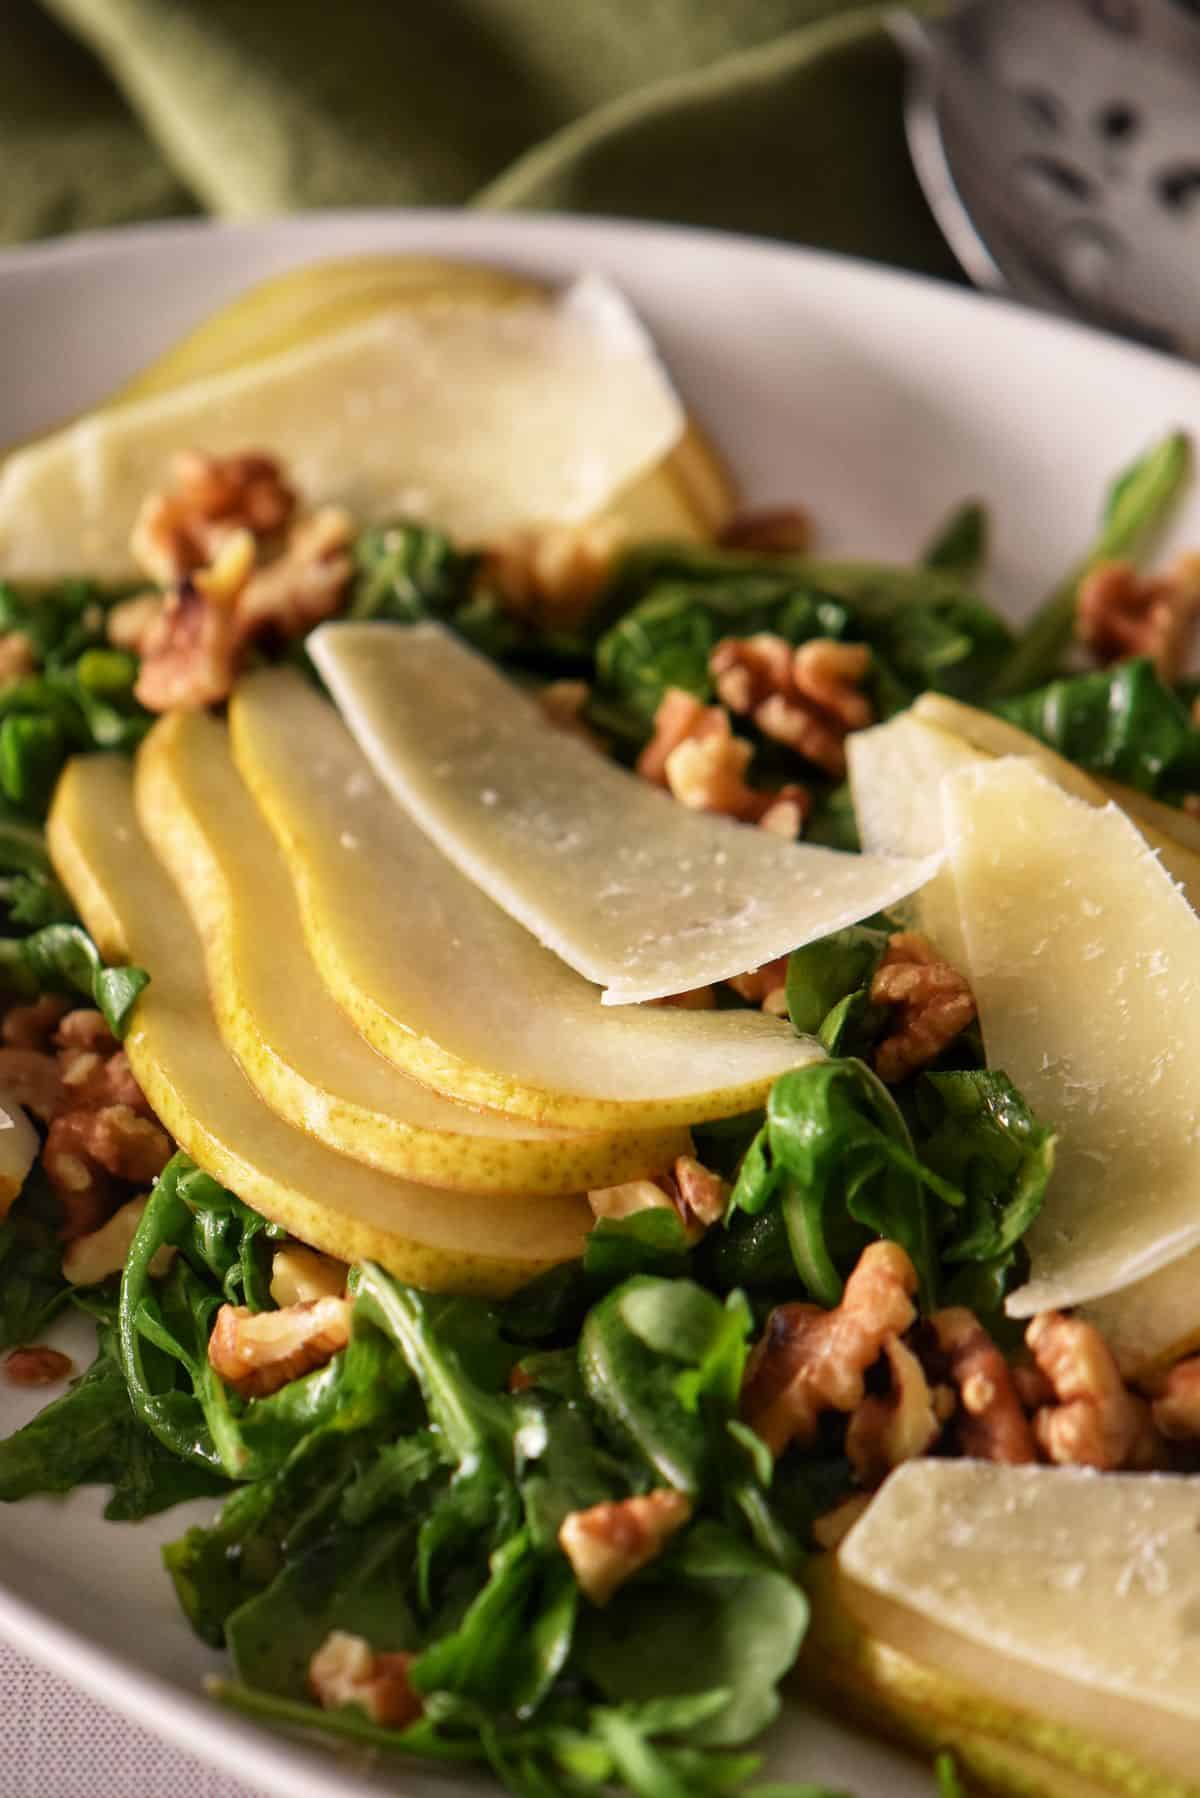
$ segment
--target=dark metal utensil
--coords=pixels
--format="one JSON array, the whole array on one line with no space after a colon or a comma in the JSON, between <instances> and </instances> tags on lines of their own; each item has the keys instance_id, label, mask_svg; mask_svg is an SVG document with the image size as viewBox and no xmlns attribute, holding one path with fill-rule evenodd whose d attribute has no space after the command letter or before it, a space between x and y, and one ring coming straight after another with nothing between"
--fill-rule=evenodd
<instances>
[{"instance_id":1,"label":"dark metal utensil","mask_svg":"<svg viewBox=\"0 0 1200 1798\"><path fill-rule=\"evenodd\" d=\"M1200 0L968 0L936 21L901 11L889 20L908 58L907 129L913 161L930 205L963 268L976 283L1200 359Z\"/></svg>"}]
</instances>

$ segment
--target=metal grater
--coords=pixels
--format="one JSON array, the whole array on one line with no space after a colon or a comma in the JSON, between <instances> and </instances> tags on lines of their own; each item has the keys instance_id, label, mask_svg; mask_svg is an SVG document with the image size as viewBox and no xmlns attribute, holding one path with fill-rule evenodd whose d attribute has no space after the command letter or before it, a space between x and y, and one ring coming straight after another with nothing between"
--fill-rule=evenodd
<instances>
[{"instance_id":1,"label":"metal grater","mask_svg":"<svg viewBox=\"0 0 1200 1798\"><path fill-rule=\"evenodd\" d=\"M970 0L933 22L905 11L889 20L909 60L907 127L913 162L932 209L961 264L975 282L1200 360L1200 0Z\"/></svg>"}]
</instances>

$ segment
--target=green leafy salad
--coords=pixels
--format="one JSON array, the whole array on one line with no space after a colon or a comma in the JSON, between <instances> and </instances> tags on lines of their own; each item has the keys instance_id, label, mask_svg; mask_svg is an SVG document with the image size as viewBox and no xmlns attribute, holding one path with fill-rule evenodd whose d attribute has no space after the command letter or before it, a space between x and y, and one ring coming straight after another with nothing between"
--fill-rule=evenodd
<instances>
[{"instance_id":1,"label":"green leafy salad","mask_svg":"<svg viewBox=\"0 0 1200 1798\"><path fill-rule=\"evenodd\" d=\"M181 1531L164 1558L189 1626L228 1662L212 1690L234 1710L386 1753L485 1767L522 1798L572 1798L617 1787L648 1798L747 1791L761 1798L833 1798L817 1785L762 1783L760 1745L789 1677L803 1694L813 1566L886 1472L908 1453L971 1453L954 1354L931 1320L966 1313L1002 1355L1021 1345L1003 1301L1030 1273L1026 1239L1054 1178L1055 1119L1036 1115L1004 1068L988 1066L968 991L936 960L922 965L960 1021L930 1048L887 1059L906 1000L884 980L907 920L876 915L793 952L773 983L733 982L695 1000L721 1011L771 1005L824 1054L776 1079L762 1108L695 1126L687 1166L704 1174L707 1211L690 1204L683 1173L625 1184L625 1200L599 1203L581 1256L539 1273L504 1300L424 1292L363 1259L344 1275L349 1334L269 1382L229 1377L209 1351L220 1317L286 1318L294 1306L344 1305L340 1285L289 1292L276 1271L291 1238L178 1148L150 1181L81 1135L78 1154L104 1187L90 1234L135 1197L121 1269L92 1279L64 1246L62 1163L36 1159L0 1227L0 1344L22 1363L66 1305L96 1320L96 1361L0 1447L0 1500L108 1486L107 1518L126 1523L199 1498L216 1514ZM1091 568L1146 552L1186 474L1186 444L1168 439L1113 484L1092 549L1019 633L985 599L987 518L978 504L958 510L911 566L887 566L691 544L641 543L618 558L587 609L558 621L513 607L484 557L463 554L439 531L401 521L357 533L339 609L343 618L444 623L528 689L578 682L577 719L627 768L637 766L670 694L721 706L713 653L727 640L861 646L870 719L884 723L931 691L1009 722L1081 768L1176 808L1200 791L1200 743L1191 685L1143 654L1071 671L1077 590ZM79 1009L102 1014L110 1063L157 974L101 955L51 864L41 830L62 768L80 753L133 754L155 720L138 698L139 653L112 645L107 621L128 596L79 581L41 591L0 585L0 632L27 645L27 664L0 692L0 977L7 995L0 1084L54 1132L66 1100L39 1111L24 1087L17 1019L56 995L50 1030ZM804 841L857 851L855 812L843 773L779 739L742 709L734 732L752 746L751 793L803 787ZM845 1320L841 1389L809 1387L810 1413L778 1423L798 1367L791 1345L832 1318ZM903 1252L889 1347L851 1335L857 1278L881 1243ZM297 629L256 638L247 663L288 661L316 680ZM932 1396L921 1447L902 1446L908 1362ZM940 1789L959 1790L954 1764L941 1758Z\"/></svg>"}]
</instances>

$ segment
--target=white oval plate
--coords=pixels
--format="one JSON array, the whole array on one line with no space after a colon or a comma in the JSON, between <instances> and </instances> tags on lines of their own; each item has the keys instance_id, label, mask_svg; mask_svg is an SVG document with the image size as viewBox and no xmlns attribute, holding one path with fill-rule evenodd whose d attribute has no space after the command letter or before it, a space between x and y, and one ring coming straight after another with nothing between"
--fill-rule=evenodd
<instances>
[{"instance_id":1,"label":"white oval plate","mask_svg":"<svg viewBox=\"0 0 1200 1798\"><path fill-rule=\"evenodd\" d=\"M801 501L819 522L822 550L910 559L952 504L976 494L991 505L995 527L989 591L1016 617L1028 610L1088 541L1106 483L1142 446L1177 424L1200 434L1200 370L1000 302L867 265L730 236L599 221L432 213L322 214L265 224L150 226L0 255L0 444L24 437L98 400L221 302L265 275L322 258L385 249L488 259L555 280L597 268L621 284L649 323L689 404L712 432L754 503ZM138 1526L103 1523L101 1494L88 1490L63 1501L30 1501L4 1509L0 1529L0 1633L110 1703L259 1789L286 1798L336 1798L398 1790L417 1798L459 1798L498 1788L397 1763L375 1768L292 1743L217 1710L200 1695L201 1678L221 1663L190 1635L159 1563L158 1548L212 1508L197 1505ZM823 1780L866 1797L921 1798L932 1790L926 1769L794 1707L772 1736L772 1776ZM0 1434L39 1409L41 1400L0 1388ZM1193 497L1171 536L1200 539L1200 504ZM87 1342L77 1322L63 1329L83 1358Z\"/></svg>"}]
</instances>

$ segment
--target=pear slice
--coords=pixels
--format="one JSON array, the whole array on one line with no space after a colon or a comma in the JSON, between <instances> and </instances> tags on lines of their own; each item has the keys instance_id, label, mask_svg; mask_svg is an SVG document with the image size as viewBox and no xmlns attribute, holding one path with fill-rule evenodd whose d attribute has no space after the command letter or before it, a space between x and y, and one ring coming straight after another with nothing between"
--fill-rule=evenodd
<instances>
[{"instance_id":1,"label":"pear slice","mask_svg":"<svg viewBox=\"0 0 1200 1798\"><path fill-rule=\"evenodd\" d=\"M11 575L46 579L83 568L98 579L123 579L135 573L128 539L141 499L160 482L169 457L184 444L225 454L258 445L282 457L303 494L342 505L364 521L399 515L426 517L468 545L522 525L587 519L668 453L682 435L685 415L644 328L615 287L590 275L558 295L497 306L461 302L381 311L252 364L90 416L10 456L0 470L0 569Z\"/></svg>"},{"instance_id":2,"label":"pear slice","mask_svg":"<svg viewBox=\"0 0 1200 1798\"><path fill-rule=\"evenodd\" d=\"M0 1221L5 1217L21 1191L39 1150L39 1137L23 1107L0 1089Z\"/></svg>"},{"instance_id":3,"label":"pear slice","mask_svg":"<svg viewBox=\"0 0 1200 1798\"><path fill-rule=\"evenodd\" d=\"M56 869L105 957L146 965L152 982L139 1000L124 1045L134 1072L158 1118L194 1159L248 1203L308 1243L345 1261L373 1257L406 1282L435 1289L503 1295L548 1266L579 1254L592 1216L582 1198L521 1197L499 1203L494 1197L448 1192L376 1172L334 1152L283 1121L258 1097L221 1041L204 986L201 947L185 909L139 830L134 805L132 768L124 757L95 756L73 760L59 782L48 823L48 843Z\"/></svg>"},{"instance_id":4,"label":"pear slice","mask_svg":"<svg viewBox=\"0 0 1200 1798\"><path fill-rule=\"evenodd\" d=\"M844 853L779 838L682 805L574 737L555 730L528 696L441 625L345 624L323 626L309 641L309 651L354 735L382 782L461 872L587 979L605 984L605 1005L653 1000L739 974L895 904L931 878L938 858L913 861Z\"/></svg>"},{"instance_id":5,"label":"pear slice","mask_svg":"<svg viewBox=\"0 0 1200 1798\"><path fill-rule=\"evenodd\" d=\"M1063 792L1024 758L1003 758L947 776L942 783L947 850L958 899L968 975L975 995L989 1065L1007 1071L1036 1114L1060 1131L1054 1180L1028 1236L1031 1279L1005 1302L1013 1317L1080 1303L1128 1286L1200 1245L1200 1141L1195 1128L1195 1069L1200 1063L1200 921L1130 820L1113 804L1100 811Z\"/></svg>"},{"instance_id":6,"label":"pear slice","mask_svg":"<svg viewBox=\"0 0 1200 1798\"><path fill-rule=\"evenodd\" d=\"M409 255L370 255L324 261L272 277L239 294L148 366L105 404L105 410L222 374L307 343L335 329L394 310L421 310L453 303L495 309L546 297L546 286L508 270L475 263ZM729 473L695 420L687 420L682 436L663 460L624 489L604 510L604 515L620 522L630 541L656 538L707 541L716 536L733 515L737 496Z\"/></svg>"},{"instance_id":7,"label":"pear slice","mask_svg":"<svg viewBox=\"0 0 1200 1798\"><path fill-rule=\"evenodd\" d=\"M456 871L382 787L333 707L293 671L273 668L243 681L230 706L233 749L239 770L274 831L291 871L310 953L333 996L376 1050L417 1078L454 1098L535 1119L586 1129L656 1128L734 1114L758 1106L778 1074L821 1057L819 1045L758 1012L701 1012L667 1008L605 1009L597 992Z\"/></svg>"},{"instance_id":8,"label":"pear slice","mask_svg":"<svg viewBox=\"0 0 1200 1798\"><path fill-rule=\"evenodd\" d=\"M1094 1792L1177 1798L1200 1791L1196 1745L1200 1703L1200 1480L1170 1475L1101 1475L1088 1471L964 1461L917 1460L895 1471L839 1548L836 1583L818 1596L817 1659L824 1611L841 1608L875 1651L843 1667L844 1691L853 1699L858 1679L902 1714L916 1705L972 1742L1017 1751L1009 1764L1043 1777L1017 1790L1053 1793Z\"/></svg>"},{"instance_id":9,"label":"pear slice","mask_svg":"<svg viewBox=\"0 0 1200 1798\"><path fill-rule=\"evenodd\" d=\"M226 727L205 713L178 713L161 719L142 746L136 762L135 799L143 830L173 879L203 941L211 998L222 1037L261 1096L283 1119L342 1153L380 1169L437 1185L477 1192L557 1193L612 1185L661 1171L690 1146L682 1128L623 1135L574 1134L459 1105L413 1080L374 1052L332 1000L308 955L296 902L279 848L234 768Z\"/></svg>"}]
</instances>

